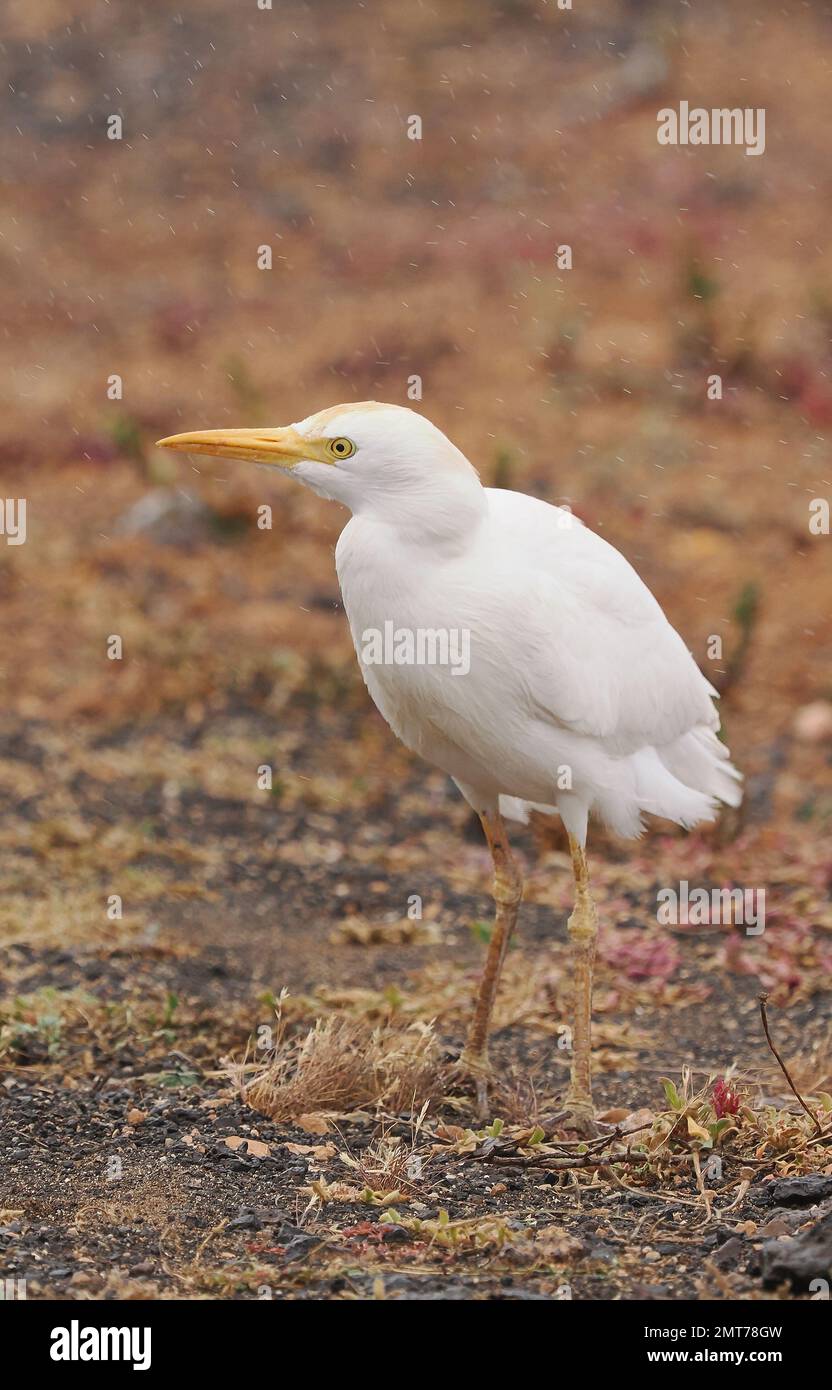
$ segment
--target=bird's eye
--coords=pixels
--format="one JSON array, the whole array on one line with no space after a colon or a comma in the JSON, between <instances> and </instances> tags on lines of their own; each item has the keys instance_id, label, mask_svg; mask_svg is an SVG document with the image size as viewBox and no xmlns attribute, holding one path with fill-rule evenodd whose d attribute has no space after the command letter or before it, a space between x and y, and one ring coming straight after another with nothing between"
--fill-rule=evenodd
<instances>
[{"instance_id":1,"label":"bird's eye","mask_svg":"<svg viewBox=\"0 0 832 1390\"><path fill-rule=\"evenodd\" d=\"M355 446L352 441L344 437L338 437L327 441L327 451L334 457L340 459L349 457L355 453Z\"/></svg>"}]
</instances>

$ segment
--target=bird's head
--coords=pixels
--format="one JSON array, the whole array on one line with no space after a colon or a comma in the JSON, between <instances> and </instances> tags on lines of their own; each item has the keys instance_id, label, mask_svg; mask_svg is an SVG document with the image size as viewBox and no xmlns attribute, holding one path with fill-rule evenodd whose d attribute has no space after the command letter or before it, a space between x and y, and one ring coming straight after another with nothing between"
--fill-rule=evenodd
<instances>
[{"instance_id":1,"label":"bird's head","mask_svg":"<svg viewBox=\"0 0 832 1390\"><path fill-rule=\"evenodd\" d=\"M160 446L180 451L246 460L289 472L320 495L343 503L354 512L369 512L393 520L418 512L426 502L445 498L452 502L467 496L478 501L482 491L477 474L460 450L431 422L408 408L373 401L330 407L292 425L277 428L208 430L175 435L159 441Z\"/></svg>"}]
</instances>

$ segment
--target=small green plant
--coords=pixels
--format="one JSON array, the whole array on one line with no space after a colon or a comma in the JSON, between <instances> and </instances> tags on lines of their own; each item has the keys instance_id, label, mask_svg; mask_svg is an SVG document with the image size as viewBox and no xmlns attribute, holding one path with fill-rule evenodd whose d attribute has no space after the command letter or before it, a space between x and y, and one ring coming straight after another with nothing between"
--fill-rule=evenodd
<instances>
[{"instance_id":1,"label":"small green plant","mask_svg":"<svg viewBox=\"0 0 832 1390\"><path fill-rule=\"evenodd\" d=\"M17 996L10 1005L0 1007L0 1055L28 1054L35 1048L52 1060L64 1051L68 1027L99 1007L96 1000L81 991L59 991L49 986L30 994Z\"/></svg>"},{"instance_id":2,"label":"small green plant","mask_svg":"<svg viewBox=\"0 0 832 1390\"><path fill-rule=\"evenodd\" d=\"M703 271L696 259L691 259L688 265L686 275L686 289L688 297L706 304L716 298L719 293L720 287L718 282Z\"/></svg>"},{"instance_id":3,"label":"small green plant","mask_svg":"<svg viewBox=\"0 0 832 1390\"><path fill-rule=\"evenodd\" d=\"M514 458L510 451L504 448L499 448L496 453L493 480L493 487L503 489L511 489L514 479Z\"/></svg>"},{"instance_id":4,"label":"small green plant","mask_svg":"<svg viewBox=\"0 0 832 1390\"><path fill-rule=\"evenodd\" d=\"M486 921L479 919L469 923L469 929L474 940L478 943L486 946L490 944L494 928L494 923L490 921ZM515 943L511 940L508 944L508 951L514 950Z\"/></svg>"},{"instance_id":5,"label":"small green plant","mask_svg":"<svg viewBox=\"0 0 832 1390\"><path fill-rule=\"evenodd\" d=\"M146 452L139 423L131 416L122 414L117 417L110 427L110 436L119 453L133 463L144 473L147 463Z\"/></svg>"},{"instance_id":6,"label":"small green plant","mask_svg":"<svg viewBox=\"0 0 832 1390\"><path fill-rule=\"evenodd\" d=\"M739 638L733 651L726 664L726 669L719 686L722 695L735 684L744 671L760 613L760 587L753 581L748 581L741 588L734 604L732 616L739 631Z\"/></svg>"}]
</instances>

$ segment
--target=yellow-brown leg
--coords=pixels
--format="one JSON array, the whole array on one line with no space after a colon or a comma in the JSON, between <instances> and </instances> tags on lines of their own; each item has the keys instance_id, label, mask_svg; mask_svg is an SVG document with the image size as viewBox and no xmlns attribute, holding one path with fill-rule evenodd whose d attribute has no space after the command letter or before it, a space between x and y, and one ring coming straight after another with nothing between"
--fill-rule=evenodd
<instances>
[{"instance_id":1,"label":"yellow-brown leg","mask_svg":"<svg viewBox=\"0 0 832 1390\"><path fill-rule=\"evenodd\" d=\"M501 971L512 933L516 923L518 908L522 895L522 878L511 852L503 820L498 811L492 814L483 813L480 817L491 854L494 867L493 893L496 911L493 931L464 1050L459 1060L459 1069L475 1079L478 1108L481 1117L485 1116L487 1105L487 1085L489 1072L488 1051L488 1031Z\"/></svg>"},{"instance_id":2,"label":"yellow-brown leg","mask_svg":"<svg viewBox=\"0 0 832 1390\"><path fill-rule=\"evenodd\" d=\"M586 856L583 848L571 834L569 840L575 884L575 904L568 922L568 932L574 960L574 984L572 1008L572 1059L569 1088L565 1103L571 1126L587 1136L595 1132L591 1084L591 1037L592 981L597 932L597 911L590 893Z\"/></svg>"}]
</instances>

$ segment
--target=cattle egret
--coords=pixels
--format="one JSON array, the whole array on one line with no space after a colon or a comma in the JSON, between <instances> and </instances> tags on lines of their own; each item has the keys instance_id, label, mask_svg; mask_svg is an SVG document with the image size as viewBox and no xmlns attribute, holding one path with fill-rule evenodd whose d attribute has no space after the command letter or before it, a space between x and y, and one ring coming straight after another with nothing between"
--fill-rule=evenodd
<instances>
[{"instance_id":1,"label":"cattle egret","mask_svg":"<svg viewBox=\"0 0 832 1390\"><path fill-rule=\"evenodd\" d=\"M589 885L585 846L590 812L625 838L639 835L646 812L689 827L714 818L718 803L739 804L740 778L719 738L713 690L648 588L621 554L565 509L514 491L483 487L470 461L429 420L404 407L367 402L331 407L285 428L213 430L175 435L159 442L167 448L273 465L352 512L336 546L336 569L362 676L379 711L406 746L449 775L481 820L494 868L495 923L460 1066L475 1084L481 1114L487 1102L489 1024L500 974L522 896L522 879L509 845L503 817L525 821L531 808L560 816L568 835L576 894L567 932L574 951L571 1072L563 1123L581 1134L594 1132L591 1081L591 995L598 916Z\"/></svg>"}]
</instances>

